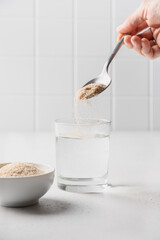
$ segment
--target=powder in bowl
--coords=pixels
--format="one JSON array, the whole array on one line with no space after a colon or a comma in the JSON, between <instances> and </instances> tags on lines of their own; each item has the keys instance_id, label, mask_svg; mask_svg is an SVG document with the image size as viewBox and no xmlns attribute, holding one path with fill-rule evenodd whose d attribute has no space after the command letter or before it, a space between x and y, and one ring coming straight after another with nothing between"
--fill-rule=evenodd
<instances>
[{"instance_id":1,"label":"powder in bowl","mask_svg":"<svg viewBox=\"0 0 160 240\"><path fill-rule=\"evenodd\" d=\"M0 168L0 177L17 177L30 176L42 174L45 172L37 168L35 164L31 163L25 163L17 162L13 162L15 163L11 163L7 164L4 166Z\"/></svg>"}]
</instances>

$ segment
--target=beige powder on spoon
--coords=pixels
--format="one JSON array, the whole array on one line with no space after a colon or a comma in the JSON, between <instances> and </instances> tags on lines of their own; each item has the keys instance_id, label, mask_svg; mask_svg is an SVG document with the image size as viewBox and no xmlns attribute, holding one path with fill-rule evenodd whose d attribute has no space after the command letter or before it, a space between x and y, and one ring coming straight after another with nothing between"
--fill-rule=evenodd
<instances>
[{"instance_id":1,"label":"beige powder on spoon","mask_svg":"<svg viewBox=\"0 0 160 240\"><path fill-rule=\"evenodd\" d=\"M76 99L81 100L85 100L96 96L102 92L106 87L106 85L98 83L95 84L91 83L93 84L89 84L78 90L77 94L76 95Z\"/></svg>"}]
</instances>

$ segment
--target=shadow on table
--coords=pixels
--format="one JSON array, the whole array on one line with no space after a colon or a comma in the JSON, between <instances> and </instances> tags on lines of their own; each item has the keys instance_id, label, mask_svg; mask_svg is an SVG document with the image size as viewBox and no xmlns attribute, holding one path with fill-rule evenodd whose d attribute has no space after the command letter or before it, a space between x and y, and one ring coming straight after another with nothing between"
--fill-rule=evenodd
<instances>
[{"instance_id":1,"label":"shadow on table","mask_svg":"<svg viewBox=\"0 0 160 240\"><path fill-rule=\"evenodd\" d=\"M28 207L20 208L12 208L12 211L17 211L15 212L24 214L39 215L55 215L62 214L66 212L73 211L71 210L75 209L75 204L72 204L66 201L57 199L56 200L48 198L44 198L41 200L36 204Z\"/></svg>"}]
</instances>

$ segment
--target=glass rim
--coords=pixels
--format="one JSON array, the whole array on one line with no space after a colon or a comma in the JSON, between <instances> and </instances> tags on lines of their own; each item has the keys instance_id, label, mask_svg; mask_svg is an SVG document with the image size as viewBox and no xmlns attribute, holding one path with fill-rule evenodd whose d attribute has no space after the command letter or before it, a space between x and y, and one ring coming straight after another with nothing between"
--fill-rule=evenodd
<instances>
[{"instance_id":1,"label":"glass rim","mask_svg":"<svg viewBox=\"0 0 160 240\"><path fill-rule=\"evenodd\" d=\"M89 124L89 126L93 125L91 126L96 125L94 126L100 125L104 125L111 124L111 121L106 119L101 119L91 118L93 119L81 118L80 117L79 122L75 122L77 121L73 118L58 118L60 119L56 119L54 122L55 124L62 125L60 124L65 125L73 125L71 126L75 125L88 126Z\"/></svg>"}]
</instances>

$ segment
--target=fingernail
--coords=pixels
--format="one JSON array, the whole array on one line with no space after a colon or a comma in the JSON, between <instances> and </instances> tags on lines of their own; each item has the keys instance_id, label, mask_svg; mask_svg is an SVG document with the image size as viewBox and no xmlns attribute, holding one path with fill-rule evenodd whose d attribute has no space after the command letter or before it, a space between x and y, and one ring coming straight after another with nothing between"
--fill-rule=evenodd
<instances>
[{"instance_id":1,"label":"fingernail","mask_svg":"<svg viewBox=\"0 0 160 240\"><path fill-rule=\"evenodd\" d=\"M121 34L120 33L117 37L117 42L119 42L123 35Z\"/></svg>"}]
</instances>

